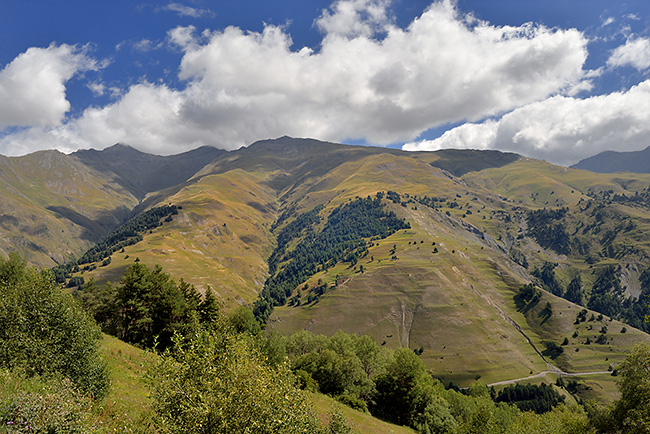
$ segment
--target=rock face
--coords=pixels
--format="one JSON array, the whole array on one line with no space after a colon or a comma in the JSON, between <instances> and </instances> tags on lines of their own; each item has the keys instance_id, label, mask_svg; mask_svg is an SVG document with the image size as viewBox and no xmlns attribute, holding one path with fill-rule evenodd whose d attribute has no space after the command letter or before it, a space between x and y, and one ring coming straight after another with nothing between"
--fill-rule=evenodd
<instances>
[{"instance_id":1,"label":"rock face","mask_svg":"<svg viewBox=\"0 0 650 434\"><path fill-rule=\"evenodd\" d=\"M636 173L650 173L650 146L641 151L624 152L606 151L583 160L571 167L581 169L599 173L629 172Z\"/></svg>"}]
</instances>

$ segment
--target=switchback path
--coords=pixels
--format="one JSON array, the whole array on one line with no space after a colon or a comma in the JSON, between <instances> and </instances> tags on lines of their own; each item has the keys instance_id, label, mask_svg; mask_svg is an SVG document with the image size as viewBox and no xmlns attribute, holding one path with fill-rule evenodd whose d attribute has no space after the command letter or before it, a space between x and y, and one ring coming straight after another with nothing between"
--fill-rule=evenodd
<instances>
[{"instance_id":1,"label":"switchback path","mask_svg":"<svg viewBox=\"0 0 650 434\"><path fill-rule=\"evenodd\" d=\"M493 383L487 385L488 387L505 385L514 384L518 382L543 377L548 374L555 374L561 377L574 377L579 376L602 375L606 374L611 375L611 371L600 371L582 372L570 373L558 370L550 370L548 371L543 371L536 374L525 377L514 379L501 381Z\"/></svg>"}]
</instances>

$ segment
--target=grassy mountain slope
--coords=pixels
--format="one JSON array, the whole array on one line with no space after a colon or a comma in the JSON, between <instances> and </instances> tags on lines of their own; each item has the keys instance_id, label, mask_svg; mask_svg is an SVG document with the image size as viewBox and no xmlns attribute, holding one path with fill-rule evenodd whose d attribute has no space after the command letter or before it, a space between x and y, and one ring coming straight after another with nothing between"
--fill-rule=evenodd
<instances>
[{"instance_id":1,"label":"grassy mountain slope","mask_svg":"<svg viewBox=\"0 0 650 434\"><path fill-rule=\"evenodd\" d=\"M258 290L266 278L266 260L272 249L272 237L268 229L275 219L275 199L270 189L264 186L262 177L239 170L220 174L207 175L166 199L181 208L173 220L147 234L142 242L126 248L124 253L114 254L110 265L98 269L83 276L94 276L100 283L109 280L116 282L127 267L137 259L147 264L161 264L165 270L178 279L182 277L191 282L200 290L204 291L209 285L227 305L234 306L236 301L250 303L255 300Z\"/></svg>"},{"instance_id":2,"label":"grassy mountain slope","mask_svg":"<svg viewBox=\"0 0 650 434\"><path fill-rule=\"evenodd\" d=\"M649 264L647 204L628 200L650 185L650 176L625 174L603 175L563 168L509 154L472 152L409 153L379 148L353 147L287 137L253 144L247 149L222 154L184 183L150 194L142 206L172 203L182 208L172 221L145 234L143 241L113 255L111 263L83 275L116 282L126 267L137 259L149 265L159 264L177 279L182 277L201 289L214 288L227 308L254 303L268 275L267 259L275 247L278 233L300 215L322 204L321 221L311 229L321 231L330 213L342 204L382 191L399 193L399 200L383 199L386 208L407 221L412 227L371 243L367 254L354 265L344 262L318 273L292 291L301 298L300 307L276 306L269 325L286 333L304 328L329 335L339 330L369 335L389 347L405 346L418 350L432 372L443 380L466 385L479 378L488 383L521 378L549 371L548 379L565 372L591 372L584 380L594 384L589 393L605 399L614 391L607 369L614 368L634 342L647 341L648 335L605 318L573 324L582 308L545 290L535 307L523 311L513 300L520 286L531 281L543 285L530 273L548 261L558 264L554 274L565 288L573 277L580 273L587 298L600 270L609 265L623 265L618 273L629 294L640 294L640 274ZM530 212L545 209L566 209L549 232L566 232L568 242L558 246L556 239L544 239L531 228ZM547 342L561 343L567 337L563 353L554 359L544 354ZM327 289L317 300L307 301L312 288L325 285ZM289 251L305 240L304 232L288 245ZM608 325L605 342L596 343L603 325ZM543 314L548 301L553 314Z\"/></svg>"},{"instance_id":3,"label":"grassy mountain slope","mask_svg":"<svg viewBox=\"0 0 650 434\"><path fill-rule=\"evenodd\" d=\"M74 158L55 151L44 151L21 157L0 157L0 240L0 252L5 254L15 249L32 263L43 266L51 266L83 251L91 246L112 228L123 221L137 202L135 197L108 178L84 165Z\"/></svg>"}]
</instances>

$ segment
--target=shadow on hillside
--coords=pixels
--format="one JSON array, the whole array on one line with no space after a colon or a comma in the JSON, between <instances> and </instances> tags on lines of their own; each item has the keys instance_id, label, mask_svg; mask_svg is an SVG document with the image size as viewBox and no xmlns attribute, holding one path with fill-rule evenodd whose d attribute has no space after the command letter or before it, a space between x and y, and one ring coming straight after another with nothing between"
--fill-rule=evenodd
<instances>
[{"instance_id":1,"label":"shadow on hillside","mask_svg":"<svg viewBox=\"0 0 650 434\"><path fill-rule=\"evenodd\" d=\"M97 242L110 232L123 223L131 216L131 210L124 206L118 207L112 210L101 213L99 217L94 220L87 217L70 208L59 206L51 206L46 208L54 213L56 217L66 219L83 228L80 238L93 242Z\"/></svg>"},{"instance_id":2,"label":"shadow on hillside","mask_svg":"<svg viewBox=\"0 0 650 434\"><path fill-rule=\"evenodd\" d=\"M496 168L505 166L518 160L521 155L492 150L458 150L450 149L435 152L441 158L429 164L433 166L447 171L458 177L470 172L478 171L491 168Z\"/></svg>"}]
</instances>

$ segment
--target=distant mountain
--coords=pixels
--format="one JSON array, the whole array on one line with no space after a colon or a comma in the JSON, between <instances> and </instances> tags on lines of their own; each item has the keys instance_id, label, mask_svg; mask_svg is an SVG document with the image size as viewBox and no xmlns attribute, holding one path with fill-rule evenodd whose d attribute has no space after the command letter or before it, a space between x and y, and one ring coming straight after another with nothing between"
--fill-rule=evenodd
<instances>
[{"instance_id":1,"label":"distant mountain","mask_svg":"<svg viewBox=\"0 0 650 434\"><path fill-rule=\"evenodd\" d=\"M630 172L633 173L650 173L650 146L645 149L640 151L621 152L613 151L606 151L582 160L571 167L599 173Z\"/></svg>"},{"instance_id":2,"label":"distant mountain","mask_svg":"<svg viewBox=\"0 0 650 434\"><path fill-rule=\"evenodd\" d=\"M180 154L168 156L159 156L141 152L129 146L121 144L117 144L101 151L93 150L81 150L71 154L85 164L101 172L114 174L114 181L123 186L138 198L143 198L147 193L164 189L184 182L206 165L210 163L225 152L216 148L205 146Z\"/></svg>"}]
</instances>

